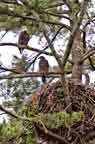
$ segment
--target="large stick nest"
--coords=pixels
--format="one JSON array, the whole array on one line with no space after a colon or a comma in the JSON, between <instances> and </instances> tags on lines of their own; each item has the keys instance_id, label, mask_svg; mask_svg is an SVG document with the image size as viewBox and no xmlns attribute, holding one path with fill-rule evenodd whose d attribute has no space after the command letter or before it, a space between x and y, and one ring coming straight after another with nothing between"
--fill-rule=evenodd
<instances>
[{"instance_id":1,"label":"large stick nest","mask_svg":"<svg viewBox=\"0 0 95 144\"><path fill-rule=\"evenodd\" d=\"M35 123L35 127L37 131L40 138L42 139L40 143L43 144L46 142L46 144L55 144L53 143L60 144L95 144L95 102L95 89L89 86L81 84L76 84L70 81L67 85L68 92L69 100L68 107L66 104L65 106L64 92L63 87L62 87L60 82L58 80L58 82L48 85L48 84L40 88L36 93L37 97L38 97L37 102L37 104L39 112L48 113L64 111L68 111L68 108L71 107L71 112L75 111L77 112L81 111L84 113L84 117L81 121L77 122L75 122L72 126L68 128L60 127L56 129L51 129L47 128L48 132L45 132L44 128L40 125L37 123Z\"/></svg>"}]
</instances>

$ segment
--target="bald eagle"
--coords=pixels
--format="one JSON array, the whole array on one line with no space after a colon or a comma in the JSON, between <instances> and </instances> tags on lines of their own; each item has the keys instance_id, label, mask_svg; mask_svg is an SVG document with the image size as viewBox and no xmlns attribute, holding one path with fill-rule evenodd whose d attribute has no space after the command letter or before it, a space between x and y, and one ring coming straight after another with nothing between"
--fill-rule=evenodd
<instances>
[{"instance_id":1,"label":"bald eagle","mask_svg":"<svg viewBox=\"0 0 95 144\"><path fill-rule=\"evenodd\" d=\"M29 41L29 35L26 30L22 31L21 31L19 35L18 42L18 47L21 54L22 54L22 53L24 49L25 48L26 48Z\"/></svg>"},{"instance_id":2,"label":"bald eagle","mask_svg":"<svg viewBox=\"0 0 95 144\"><path fill-rule=\"evenodd\" d=\"M47 60L46 60L44 56L40 56L39 59L40 59L39 64L39 73L40 71L43 75L42 76L42 82L45 83L46 81L46 75L49 71L49 64Z\"/></svg>"}]
</instances>

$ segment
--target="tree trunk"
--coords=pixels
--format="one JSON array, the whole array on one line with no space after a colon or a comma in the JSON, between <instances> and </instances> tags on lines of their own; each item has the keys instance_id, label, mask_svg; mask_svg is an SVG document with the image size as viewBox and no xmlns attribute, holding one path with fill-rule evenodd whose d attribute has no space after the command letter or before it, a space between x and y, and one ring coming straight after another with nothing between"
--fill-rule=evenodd
<instances>
[{"instance_id":1,"label":"tree trunk","mask_svg":"<svg viewBox=\"0 0 95 144\"><path fill-rule=\"evenodd\" d=\"M76 32L76 37L75 37L72 49L72 59L73 63L72 72L72 80L75 82L79 82L79 84L82 80L82 71L80 62L82 53L82 49L81 38L81 34L79 30Z\"/></svg>"}]
</instances>

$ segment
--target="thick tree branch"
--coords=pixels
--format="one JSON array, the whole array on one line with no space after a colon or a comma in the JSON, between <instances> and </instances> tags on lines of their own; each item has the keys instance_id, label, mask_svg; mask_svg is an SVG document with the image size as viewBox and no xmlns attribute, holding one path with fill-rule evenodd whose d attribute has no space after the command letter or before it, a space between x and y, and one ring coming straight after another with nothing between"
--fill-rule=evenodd
<instances>
[{"instance_id":1,"label":"thick tree branch","mask_svg":"<svg viewBox=\"0 0 95 144\"><path fill-rule=\"evenodd\" d=\"M35 124L36 129L38 129L44 133L45 134L61 142L66 144L70 144L67 140L59 135L56 135L58 134L51 132L53 131L47 130L46 129L46 133L44 129L44 128L40 126L37 124Z\"/></svg>"},{"instance_id":2,"label":"thick tree branch","mask_svg":"<svg viewBox=\"0 0 95 144\"><path fill-rule=\"evenodd\" d=\"M19 70L15 69L11 70L13 69L10 69L6 68L6 71L9 71L17 74L13 75L15 74L12 74L0 76L0 80L5 79L13 79L22 78L35 77L42 77L43 74L39 72L23 72L25 71L20 72ZM48 72L46 75L47 78L51 78L49 77L55 78L59 78L61 74L62 76L63 74L63 72L59 71L57 72ZM72 70L64 70L64 74L71 74ZM84 67L83 70L83 71L89 68L90 70L91 68L89 65L88 67Z\"/></svg>"},{"instance_id":3,"label":"thick tree branch","mask_svg":"<svg viewBox=\"0 0 95 144\"><path fill-rule=\"evenodd\" d=\"M34 77L42 77L43 73L35 72L29 72L31 73L27 72L28 73L24 72L26 73L23 72L22 74L18 74L12 75L14 74L8 75L0 76L0 80L3 79L12 79L21 78ZM46 77L49 77L47 78L51 77L55 78L60 77L61 74L62 76L62 72L48 72L46 75ZM64 72L67 74L70 74L71 72L71 70L69 70Z\"/></svg>"},{"instance_id":4,"label":"thick tree branch","mask_svg":"<svg viewBox=\"0 0 95 144\"><path fill-rule=\"evenodd\" d=\"M25 49L39 53L48 55L53 56L53 54L49 52L46 52L46 51L35 48L27 46L28 47L23 48ZM14 43L0 43L0 46L13 46L18 47L18 45Z\"/></svg>"}]
</instances>

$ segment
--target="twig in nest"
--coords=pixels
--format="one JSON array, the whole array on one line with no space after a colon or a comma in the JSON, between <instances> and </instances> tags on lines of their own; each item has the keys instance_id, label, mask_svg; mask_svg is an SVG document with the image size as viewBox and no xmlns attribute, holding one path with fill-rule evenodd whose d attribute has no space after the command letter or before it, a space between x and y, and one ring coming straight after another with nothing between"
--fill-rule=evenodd
<instances>
[{"instance_id":1,"label":"twig in nest","mask_svg":"<svg viewBox=\"0 0 95 144\"><path fill-rule=\"evenodd\" d=\"M49 130L47 130L47 133L45 133L44 128L36 124L36 128L37 128L45 134L53 138L54 139L55 139L66 144L70 144L66 139L56 134Z\"/></svg>"}]
</instances>

